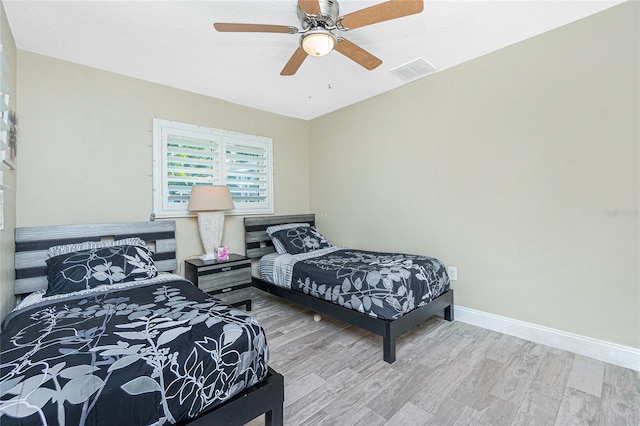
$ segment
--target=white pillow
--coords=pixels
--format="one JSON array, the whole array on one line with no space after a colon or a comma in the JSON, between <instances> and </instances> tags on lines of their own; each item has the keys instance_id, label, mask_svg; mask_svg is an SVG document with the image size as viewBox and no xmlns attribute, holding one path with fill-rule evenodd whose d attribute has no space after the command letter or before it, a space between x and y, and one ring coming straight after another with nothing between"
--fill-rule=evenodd
<instances>
[{"instance_id":1,"label":"white pillow","mask_svg":"<svg viewBox=\"0 0 640 426\"><path fill-rule=\"evenodd\" d=\"M268 234L271 238L277 253L282 254L286 254L287 252L286 248L282 244L277 238L274 238L270 236L276 232L280 230L294 228L304 226L310 226L310 223L290 223L288 224L284 224L271 226L266 229L266 233Z\"/></svg>"},{"instance_id":2,"label":"white pillow","mask_svg":"<svg viewBox=\"0 0 640 426\"><path fill-rule=\"evenodd\" d=\"M102 241L90 241L72 244L53 246L48 249L48 257L51 258L63 254L84 250L107 247L130 245L142 247L146 247L146 243L141 239L136 237L118 240Z\"/></svg>"}]
</instances>

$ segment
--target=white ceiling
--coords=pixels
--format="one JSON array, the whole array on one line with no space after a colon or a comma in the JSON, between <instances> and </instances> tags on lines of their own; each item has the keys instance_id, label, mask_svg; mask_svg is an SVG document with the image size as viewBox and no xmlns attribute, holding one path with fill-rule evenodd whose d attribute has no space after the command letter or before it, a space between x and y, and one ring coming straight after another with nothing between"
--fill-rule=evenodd
<instances>
[{"instance_id":1,"label":"white ceiling","mask_svg":"<svg viewBox=\"0 0 640 426\"><path fill-rule=\"evenodd\" d=\"M278 75L298 45L299 35L262 33L219 33L211 26L215 22L260 23L299 26L296 14L297 0L209 1L54 1L3 0L7 17L18 49L37 53L226 100L230 102L301 119L311 119L409 83L389 70L421 57L440 71L598 12L622 2L577 0L445 1L426 0L423 13L359 28L341 35L383 60L383 64L373 71L368 71L335 51L322 58L308 57L294 76L286 77ZM340 16L382 1L340 0Z\"/></svg>"}]
</instances>

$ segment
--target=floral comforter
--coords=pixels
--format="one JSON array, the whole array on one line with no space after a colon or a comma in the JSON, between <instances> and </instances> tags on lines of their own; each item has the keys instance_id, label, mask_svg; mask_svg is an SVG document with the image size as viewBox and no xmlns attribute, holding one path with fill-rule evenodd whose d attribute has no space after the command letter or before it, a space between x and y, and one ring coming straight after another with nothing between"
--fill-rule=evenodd
<instances>
[{"instance_id":1,"label":"floral comforter","mask_svg":"<svg viewBox=\"0 0 640 426\"><path fill-rule=\"evenodd\" d=\"M342 306L362 312L376 318L395 319L412 310L429 302L448 290L450 283L445 266L440 260L430 257L405 254L376 252L347 249L319 251L319 256L311 257L307 254L299 259L294 258L290 285L292 289L336 303Z\"/></svg>"},{"instance_id":2,"label":"floral comforter","mask_svg":"<svg viewBox=\"0 0 640 426\"><path fill-rule=\"evenodd\" d=\"M263 330L255 320L243 312L226 306L177 276L168 279L154 279L147 282L103 288L42 301L15 311L6 318L1 331L0 376L0 423L4 426L21 424L96 425L162 425L193 417L218 405L244 389L263 380L267 374L268 350Z\"/></svg>"}]
</instances>

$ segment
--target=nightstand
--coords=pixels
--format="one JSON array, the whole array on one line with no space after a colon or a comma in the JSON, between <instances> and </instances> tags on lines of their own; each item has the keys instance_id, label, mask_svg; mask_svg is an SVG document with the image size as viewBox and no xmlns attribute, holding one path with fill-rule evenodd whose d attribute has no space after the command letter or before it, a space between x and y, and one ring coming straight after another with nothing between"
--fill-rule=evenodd
<instances>
[{"instance_id":1,"label":"nightstand","mask_svg":"<svg viewBox=\"0 0 640 426\"><path fill-rule=\"evenodd\" d=\"M247 311L251 311L251 259L237 254L230 254L229 259L220 261L214 260L204 261L200 259L190 259L185 261L185 277L202 290L214 296L229 305L237 307L241 305L245 305Z\"/></svg>"}]
</instances>

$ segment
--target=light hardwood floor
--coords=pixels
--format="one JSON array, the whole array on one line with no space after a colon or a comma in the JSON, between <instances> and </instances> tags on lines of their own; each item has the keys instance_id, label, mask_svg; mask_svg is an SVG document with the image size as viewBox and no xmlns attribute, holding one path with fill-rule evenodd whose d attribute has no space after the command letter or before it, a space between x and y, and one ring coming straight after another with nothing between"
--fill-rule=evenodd
<instances>
[{"instance_id":1,"label":"light hardwood floor","mask_svg":"<svg viewBox=\"0 0 640 426\"><path fill-rule=\"evenodd\" d=\"M313 313L255 289L252 314L265 329L270 349L270 366L285 376L285 425L300 425L497 425L640 425L640 373L571 353L459 322L447 322L437 316L401 337L397 344L397 361L390 365L382 361L381 338L335 320L324 318L319 322L313 321ZM251 426L264 424L260 418L250 422Z\"/></svg>"}]
</instances>

